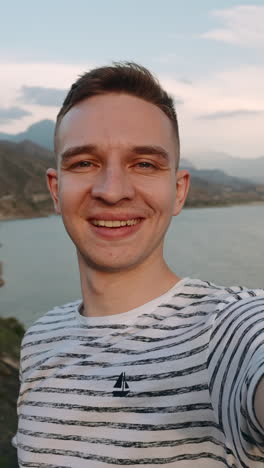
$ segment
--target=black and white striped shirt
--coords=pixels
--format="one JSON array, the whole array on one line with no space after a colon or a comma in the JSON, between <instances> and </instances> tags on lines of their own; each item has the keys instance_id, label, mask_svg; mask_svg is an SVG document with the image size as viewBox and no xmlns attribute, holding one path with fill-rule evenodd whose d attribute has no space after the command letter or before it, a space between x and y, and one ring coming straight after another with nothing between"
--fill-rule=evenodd
<instances>
[{"instance_id":1,"label":"black and white striped shirt","mask_svg":"<svg viewBox=\"0 0 264 468\"><path fill-rule=\"evenodd\" d=\"M254 412L254 395L258 382L264 374L264 289L252 290L240 287L225 288L206 281L184 278L164 295L136 309L124 313L102 317L85 317L80 314L81 301L54 308L29 328L24 337L21 349L21 387L18 402L19 423L16 438L20 467L65 468L107 468L120 466L147 467L163 466L176 468L264 467L264 430L260 425Z\"/></svg>"}]
</instances>

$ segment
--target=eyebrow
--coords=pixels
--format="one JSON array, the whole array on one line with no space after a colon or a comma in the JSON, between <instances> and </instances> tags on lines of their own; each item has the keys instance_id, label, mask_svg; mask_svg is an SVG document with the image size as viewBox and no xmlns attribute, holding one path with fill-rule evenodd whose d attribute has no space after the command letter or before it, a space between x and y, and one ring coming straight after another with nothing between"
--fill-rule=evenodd
<instances>
[{"instance_id":1,"label":"eyebrow","mask_svg":"<svg viewBox=\"0 0 264 468\"><path fill-rule=\"evenodd\" d=\"M89 144L90 145L85 145L77 146L69 148L62 153L61 156L61 161L64 162L65 162L76 156L80 154L86 153L87 154L96 154L97 152L97 148L95 145Z\"/></svg>"},{"instance_id":2,"label":"eyebrow","mask_svg":"<svg viewBox=\"0 0 264 468\"><path fill-rule=\"evenodd\" d=\"M160 156L167 161L169 160L169 153L163 148L159 146L155 145L139 145L137 146L132 146L128 148L128 152L138 155L151 155ZM89 145L84 145L72 147L67 149L61 155L61 161L64 162L68 161L72 158L80 154L92 154L97 155L99 154L99 150L97 146L93 144L87 144Z\"/></svg>"},{"instance_id":3,"label":"eyebrow","mask_svg":"<svg viewBox=\"0 0 264 468\"><path fill-rule=\"evenodd\" d=\"M160 156L164 159L168 161L169 159L169 153L163 148L159 146L155 145L145 145L141 146L135 146L130 149L132 153L139 155L155 155Z\"/></svg>"}]
</instances>

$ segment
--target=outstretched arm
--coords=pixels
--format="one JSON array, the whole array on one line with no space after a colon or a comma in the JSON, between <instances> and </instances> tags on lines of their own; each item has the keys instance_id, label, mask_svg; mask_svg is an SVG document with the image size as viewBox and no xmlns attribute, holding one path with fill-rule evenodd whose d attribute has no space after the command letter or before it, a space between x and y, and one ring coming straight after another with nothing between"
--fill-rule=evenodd
<instances>
[{"instance_id":1,"label":"outstretched arm","mask_svg":"<svg viewBox=\"0 0 264 468\"><path fill-rule=\"evenodd\" d=\"M256 417L263 428L264 428L264 377L262 377L262 378L258 385L256 392L254 403L254 405Z\"/></svg>"}]
</instances>

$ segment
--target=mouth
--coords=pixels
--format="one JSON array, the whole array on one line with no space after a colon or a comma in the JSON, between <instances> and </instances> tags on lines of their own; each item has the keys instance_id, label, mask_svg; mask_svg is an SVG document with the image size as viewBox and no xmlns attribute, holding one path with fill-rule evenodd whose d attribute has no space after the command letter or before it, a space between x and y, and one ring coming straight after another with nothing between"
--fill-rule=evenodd
<instances>
[{"instance_id":1,"label":"mouth","mask_svg":"<svg viewBox=\"0 0 264 468\"><path fill-rule=\"evenodd\" d=\"M120 220L116 219L114 220L90 219L90 224L94 233L101 238L107 240L116 240L128 237L135 233L139 230L144 218L133 218L125 220Z\"/></svg>"},{"instance_id":2,"label":"mouth","mask_svg":"<svg viewBox=\"0 0 264 468\"><path fill-rule=\"evenodd\" d=\"M134 218L136 219L120 220L100 220L92 219L91 222L94 226L104 227L111 228L118 228L128 226L133 226L141 222L141 218Z\"/></svg>"}]
</instances>

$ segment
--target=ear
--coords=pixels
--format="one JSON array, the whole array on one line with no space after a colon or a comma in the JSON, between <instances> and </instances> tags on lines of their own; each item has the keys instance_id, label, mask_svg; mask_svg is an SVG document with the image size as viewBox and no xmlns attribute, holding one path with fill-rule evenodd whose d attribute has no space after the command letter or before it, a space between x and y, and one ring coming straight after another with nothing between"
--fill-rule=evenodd
<instances>
[{"instance_id":1,"label":"ear","mask_svg":"<svg viewBox=\"0 0 264 468\"><path fill-rule=\"evenodd\" d=\"M53 200L55 211L57 214L61 214L59 197L58 182L58 171L52 168L48 168L46 172L46 179L48 188L50 193Z\"/></svg>"},{"instance_id":2,"label":"ear","mask_svg":"<svg viewBox=\"0 0 264 468\"><path fill-rule=\"evenodd\" d=\"M173 215L176 216L180 213L183 207L188 194L189 189L190 185L190 173L186 170L178 170L176 176L176 195L174 207Z\"/></svg>"}]
</instances>

